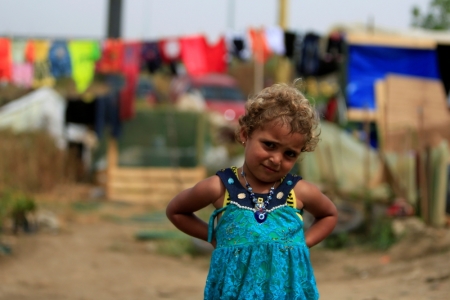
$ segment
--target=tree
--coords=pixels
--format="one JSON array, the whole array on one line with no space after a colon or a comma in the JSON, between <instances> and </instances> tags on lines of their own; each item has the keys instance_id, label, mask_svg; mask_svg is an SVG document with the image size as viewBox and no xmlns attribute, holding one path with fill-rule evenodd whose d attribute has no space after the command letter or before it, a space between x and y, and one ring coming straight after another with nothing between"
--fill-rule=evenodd
<instances>
[{"instance_id":1,"label":"tree","mask_svg":"<svg viewBox=\"0 0 450 300\"><path fill-rule=\"evenodd\" d=\"M434 30L445 30L450 29L450 0L431 0L428 9L426 13L421 11L419 7L415 6L412 9L412 26L422 28Z\"/></svg>"}]
</instances>

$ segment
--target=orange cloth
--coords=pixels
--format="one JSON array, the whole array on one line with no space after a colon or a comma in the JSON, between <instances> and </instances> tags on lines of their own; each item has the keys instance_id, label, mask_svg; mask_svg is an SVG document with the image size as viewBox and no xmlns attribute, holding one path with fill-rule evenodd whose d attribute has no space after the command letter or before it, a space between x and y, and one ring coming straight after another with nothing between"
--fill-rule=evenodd
<instances>
[{"instance_id":1,"label":"orange cloth","mask_svg":"<svg viewBox=\"0 0 450 300\"><path fill-rule=\"evenodd\" d=\"M251 37L252 49L253 55L255 60L261 63L262 63L266 62L270 55L271 55L265 35L265 34L264 30L250 29L249 28L250 39Z\"/></svg>"},{"instance_id":2,"label":"orange cloth","mask_svg":"<svg viewBox=\"0 0 450 300\"><path fill-rule=\"evenodd\" d=\"M106 74L119 72L122 70L123 64L124 50L124 46L122 41L117 39L109 39L104 42L103 46L102 53L100 60L96 64L96 70L97 72Z\"/></svg>"},{"instance_id":3,"label":"orange cloth","mask_svg":"<svg viewBox=\"0 0 450 300\"><path fill-rule=\"evenodd\" d=\"M0 80L4 80L11 81L12 77L12 59L11 46L11 42L9 39L5 38L0 38Z\"/></svg>"}]
</instances>

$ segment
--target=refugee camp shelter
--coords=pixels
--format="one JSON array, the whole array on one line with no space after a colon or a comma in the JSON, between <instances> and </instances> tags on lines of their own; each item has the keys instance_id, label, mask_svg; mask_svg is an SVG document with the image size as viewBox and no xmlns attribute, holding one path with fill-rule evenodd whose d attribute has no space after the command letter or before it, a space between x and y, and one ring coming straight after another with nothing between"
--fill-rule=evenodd
<instances>
[{"instance_id":1,"label":"refugee camp shelter","mask_svg":"<svg viewBox=\"0 0 450 300\"><path fill-rule=\"evenodd\" d=\"M450 86L450 34L418 29L403 31L393 31L357 26L349 26L344 29L348 46L346 77L347 115L349 121L376 124L379 150L387 165L396 176L397 191L413 203L419 198L421 214L436 225L442 225L445 221L447 178L447 167L449 163L448 144L450 140L450 115L448 101Z\"/></svg>"}]
</instances>

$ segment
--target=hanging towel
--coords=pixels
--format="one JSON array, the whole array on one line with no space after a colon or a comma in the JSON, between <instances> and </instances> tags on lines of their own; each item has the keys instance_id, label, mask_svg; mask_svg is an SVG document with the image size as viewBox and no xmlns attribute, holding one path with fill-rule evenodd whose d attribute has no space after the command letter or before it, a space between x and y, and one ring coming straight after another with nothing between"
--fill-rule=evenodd
<instances>
[{"instance_id":1,"label":"hanging towel","mask_svg":"<svg viewBox=\"0 0 450 300\"><path fill-rule=\"evenodd\" d=\"M95 63L100 57L100 48L98 42L94 41L82 40L74 40L69 42L69 54L70 52L73 73L72 76L74 81L76 85L77 91L80 93L84 92L89 86L93 80L95 69Z\"/></svg>"}]
</instances>

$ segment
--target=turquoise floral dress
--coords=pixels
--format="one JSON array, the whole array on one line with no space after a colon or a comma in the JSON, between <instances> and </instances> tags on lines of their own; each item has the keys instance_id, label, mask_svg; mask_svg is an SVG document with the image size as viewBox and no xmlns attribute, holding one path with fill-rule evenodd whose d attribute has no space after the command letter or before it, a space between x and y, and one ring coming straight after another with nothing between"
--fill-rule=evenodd
<instances>
[{"instance_id":1,"label":"turquoise floral dress","mask_svg":"<svg viewBox=\"0 0 450 300\"><path fill-rule=\"evenodd\" d=\"M203 299L213 300L226 299L241 300L256 299L260 300L264 299L271 300L318 299L319 295L309 255L309 250L305 242L303 228L302 211L295 208L295 195L292 190L301 177L289 174L283 179L279 187L275 189L274 196L267 207L269 211L266 221L260 223L255 219L252 201L247 190L241 185L237 177L237 169L233 167L217 172L227 190L225 196L223 208L216 210L210 218L208 241L215 235L217 244L212 256ZM223 212L222 216L214 229L214 221L217 214ZM256 197L267 197L267 195L256 194Z\"/></svg>"}]
</instances>

